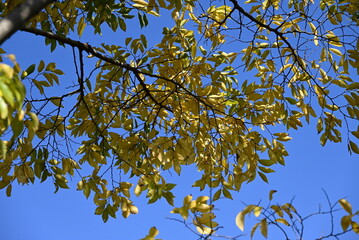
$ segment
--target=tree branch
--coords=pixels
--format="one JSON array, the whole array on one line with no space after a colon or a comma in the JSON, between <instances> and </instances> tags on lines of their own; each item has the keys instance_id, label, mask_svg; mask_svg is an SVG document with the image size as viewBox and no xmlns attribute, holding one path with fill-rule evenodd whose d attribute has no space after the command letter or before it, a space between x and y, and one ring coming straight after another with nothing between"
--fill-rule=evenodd
<instances>
[{"instance_id":1,"label":"tree branch","mask_svg":"<svg viewBox=\"0 0 359 240\"><path fill-rule=\"evenodd\" d=\"M35 16L44 8L55 0L27 0L25 3L20 5L9 13L8 15L0 20L0 45L8 39L12 35L27 23L31 18Z\"/></svg>"}]
</instances>

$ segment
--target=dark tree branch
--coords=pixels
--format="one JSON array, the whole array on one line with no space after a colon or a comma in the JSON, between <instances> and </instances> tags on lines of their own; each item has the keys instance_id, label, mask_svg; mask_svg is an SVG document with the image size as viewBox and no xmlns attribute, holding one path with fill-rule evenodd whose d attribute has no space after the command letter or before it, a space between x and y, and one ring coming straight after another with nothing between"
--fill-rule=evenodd
<instances>
[{"instance_id":1,"label":"dark tree branch","mask_svg":"<svg viewBox=\"0 0 359 240\"><path fill-rule=\"evenodd\" d=\"M0 20L0 45L8 39L12 35L26 24L31 18L35 16L44 8L55 0L27 0L25 3L20 5L12 11L5 17Z\"/></svg>"}]
</instances>

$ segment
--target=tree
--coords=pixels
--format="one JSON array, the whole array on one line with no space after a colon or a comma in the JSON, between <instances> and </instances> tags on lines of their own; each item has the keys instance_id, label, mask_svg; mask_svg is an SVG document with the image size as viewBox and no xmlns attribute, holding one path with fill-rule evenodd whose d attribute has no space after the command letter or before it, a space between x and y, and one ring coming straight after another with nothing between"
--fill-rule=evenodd
<instances>
[{"instance_id":1,"label":"tree","mask_svg":"<svg viewBox=\"0 0 359 240\"><path fill-rule=\"evenodd\" d=\"M244 3L235 0L225 1L164 0L98 1L65 0L50 4L19 30L43 37L50 51L64 47L73 49L73 59L76 70L73 82L62 81L64 71L57 68L55 62L46 63L45 59L31 65L22 71L12 55L8 57L13 63L1 64L0 99L0 188L5 188L9 197L13 183L27 184L36 180L53 182L56 189L68 187L68 178L75 175L80 178L77 187L87 198L92 194L96 207L95 214L101 215L104 221L120 212L126 217L139 211L131 199L131 194L140 195L145 192L150 204L164 197L171 206L175 197L172 191L176 184L170 182L164 173L174 171L180 176L183 165L191 165L199 170L198 179L193 185L201 190L210 189L213 194L209 197L203 196L193 200L190 195L185 196L183 206L172 210L186 220L189 213L195 214L194 226L208 240L218 227L213 210L219 197L233 198L231 192L240 190L242 183L252 181L257 177L268 183L267 175L275 164L284 164L287 153L284 143L291 139L287 131L291 129L301 131L304 123L316 124L322 146L329 142L345 142L350 153L359 154L358 142L359 134L359 84L354 77L359 71L359 39L357 29L359 22L359 4L353 0L344 1L324 0L318 2L302 0L291 1L267 0L260 2L249 0ZM109 29L125 33L137 15L139 28L153 27L151 23L155 18L164 19L173 25L162 28L162 33L154 44L148 36L138 33L119 42L97 46L80 38L85 31L93 31L94 38ZM342 218L341 225L344 232L348 229L358 233L357 214L346 200L339 201L348 215ZM21 1L1 1L1 16L13 15ZM245 215L252 212L258 217L263 207L250 205L236 217L240 229ZM262 235L267 236L266 226L272 215L265 215L261 223ZM271 206L276 214L281 211L291 214L294 210L288 205L281 209ZM158 231L153 227L146 239L153 239ZM286 225L287 221L279 215L283 220L273 220ZM247 80L242 79L240 72L246 72Z\"/></svg>"}]
</instances>

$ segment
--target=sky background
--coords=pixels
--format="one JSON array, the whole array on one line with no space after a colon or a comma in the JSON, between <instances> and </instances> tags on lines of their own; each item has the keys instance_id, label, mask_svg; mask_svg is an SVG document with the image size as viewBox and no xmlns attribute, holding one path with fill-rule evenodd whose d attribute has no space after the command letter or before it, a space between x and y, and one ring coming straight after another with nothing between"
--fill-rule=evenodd
<instances>
[{"instance_id":1,"label":"sky background","mask_svg":"<svg viewBox=\"0 0 359 240\"><path fill-rule=\"evenodd\" d=\"M182 224L169 218L179 218L170 212L173 207L169 206L165 200L161 200L154 204L147 205L144 197L133 197L133 201L139 208L139 214L131 216L124 220L119 212L117 219L110 218L106 224L102 222L101 216L94 215L95 206L91 198L86 199L81 191L76 191L75 186L78 180L76 176L71 183L72 189L60 189L58 193L54 194L54 185L49 181L22 186L14 184L11 198L6 197L4 190L0 191L0 240L25 240L29 239L46 240L98 239L115 240L133 240L145 237L150 227L156 226L161 233L157 237L166 240L197 239L197 236L192 233ZM328 209L325 195L322 189L327 192L332 203L339 199L344 197L349 200L355 210L359 210L359 195L358 191L359 173L359 161L358 156L350 156L347 150L346 143L336 144L329 143L324 147L320 146L319 139L314 124L301 128L299 132L291 131L292 140L285 144L290 155L286 160L286 166L275 166L276 173L268 174L269 184L265 183L259 178L252 182L244 185L239 193L232 193L235 200L220 199L217 204L220 209L216 209L217 220L224 228L219 231L218 235L235 236L243 233L235 226L235 218L238 212L242 210L246 204L267 203L269 190L277 190L272 203L279 203L283 204L290 201L294 197L294 205L303 216L318 211L319 205L324 209ZM2 46L8 53L14 53L23 70L33 63L37 63L44 58L47 63L51 61L59 62L58 67L66 72L65 79L70 80L74 71L71 49L59 47L54 53L49 54L49 48L44 45L44 39L27 33L18 32ZM203 195L209 195L206 191L202 193L191 187L198 173L192 168L188 167L179 178L174 174L172 179L168 177L168 182L177 183L176 192L175 206L181 206L183 197L192 192L194 198ZM305 224L306 232L305 239L312 239L328 233L330 217L315 218ZM118 38L118 44L122 43L127 34L131 35L131 28L125 35L108 35L104 34L104 38L89 42L95 46L101 41L114 41ZM162 31L162 26L156 26L156 29L144 30L144 35L151 30L150 40L155 41L156 34ZM281 239L281 235L269 227L269 239ZM344 240L358 239L358 235L348 234L339 238ZM336 226L340 227L340 215L336 215L335 222ZM247 221L245 226L247 230L253 226L253 222ZM84 40L91 40L91 33L85 33ZM263 239L258 231L253 239ZM239 239L250 239L249 234ZM347 139L344 133L343 139Z\"/></svg>"}]
</instances>

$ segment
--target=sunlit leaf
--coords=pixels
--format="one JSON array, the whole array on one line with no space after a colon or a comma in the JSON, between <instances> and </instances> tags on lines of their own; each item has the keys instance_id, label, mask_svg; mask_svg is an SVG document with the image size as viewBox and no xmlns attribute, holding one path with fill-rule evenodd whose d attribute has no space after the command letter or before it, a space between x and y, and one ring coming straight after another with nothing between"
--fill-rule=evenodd
<instances>
[{"instance_id":1,"label":"sunlit leaf","mask_svg":"<svg viewBox=\"0 0 359 240\"><path fill-rule=\"evenodd\" d=\"M350 203L346 200L344 199L340 199L339 202L343 209L350 214L352 214L352 207Z\"/></svg>"},{"instance_id":2,"label":"sunlit leaf","mask_svg":"<svg viewBox=\"0 0 359 240\"><path fill-rule=\"evenodd\" d=\"M239 212L236 217L235 221L237 226L240 230L244 231L244 219L245 215L241 212Z\"/></svg>"}]
</instances>

